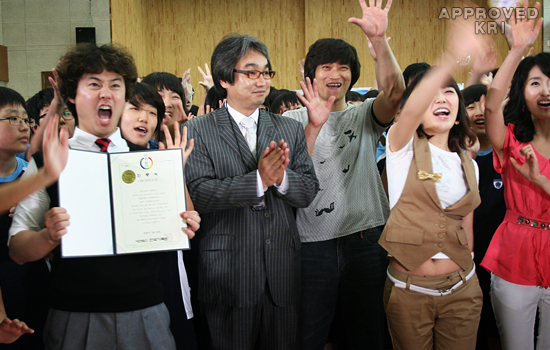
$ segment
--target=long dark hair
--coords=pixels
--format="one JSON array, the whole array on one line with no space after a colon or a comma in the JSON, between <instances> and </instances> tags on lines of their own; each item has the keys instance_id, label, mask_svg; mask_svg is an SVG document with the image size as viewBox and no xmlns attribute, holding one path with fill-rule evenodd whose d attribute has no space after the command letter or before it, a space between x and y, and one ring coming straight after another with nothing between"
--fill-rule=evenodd
<instances>
[{"instance_id":1,"label":"long dark hair","mask_svg":"<svg viewBox=\"0 0 550 350\"><path fill-rule=\"evenodd\" d=\"M525 100L524 91L530 71L536 66L548 77L550 77L550 53L540 53L533 57L529 56L521 61L513 76L509 101L504 110L504 119L506 124L511 123L515 125L514 134L518 141L523 142L531 142L535 133L535 127L532 118L531 113L528 109Z\"/></svg>"},{"instance_id":2,"label":"long dark hair","mask_svg":"<svg viewBox=\"0 0 550 350\"><path fill-rule=\"evenodd\" d=\"M454 124L450 131L448 139L448 146L451 151L459 153L464 149L473 145L477 141L477 136L470 126L468 115L463 100L463 96L458 87L456 82L452 76L450 76L445 86L454 88L459 98L459 106L456 119L459 123L458 125ZM426 71L416 76L415 78L405 90L402 96L401 107L406 103L410 95L415 88L428 71ZM430 138L433 136L426 133L421 124L417 129L417 136L422 137Z\"/></svg>"}]
</instances>

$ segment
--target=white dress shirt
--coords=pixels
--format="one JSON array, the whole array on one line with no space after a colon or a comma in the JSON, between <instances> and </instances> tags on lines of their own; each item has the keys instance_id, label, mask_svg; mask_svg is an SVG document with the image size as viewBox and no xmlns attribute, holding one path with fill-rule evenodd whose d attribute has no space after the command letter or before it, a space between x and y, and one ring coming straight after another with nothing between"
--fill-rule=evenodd
<instances>
[{"instance_id":1,"label":"white dress shirt","mask_svg":"<svg viewBox=\"0 0 550 350\"><path fill-rule=\"evenodd\" d=\"M20 202L16 208L10 230L10 237L21 231L27 230L38 231L45 227L44 222L44 214L50 209L50 199L45 188L35 192ZM71 149L85 150L99 152L100 148L95 143L98 137L90 134L76 127L73 137L68 142ZM122 137L118 127L114 133L109 138L111 141L107 150L108 153L126 152L130 150L126 142ZM30 159L27 171L22 175L22 179L32 175L37 172L37 167L33 158Z\"/></svg>"},{"instance_id":2,"label":"white dress shirt","mask_svg":"<svg viewBox=\"0 0 550 350\"><path fill-rule=\"evenodd\" d=\"M20 232L26 230L39 231L45 227L44 222L44 215L50 208L50 199L45 188L37 191L32 194L19 203L14 214L12 225L9 232L10 237L15 235ZM73 137L68 142L71 149L85 150L99 152L101 148L94 142L99 138L76 127ZM182 252L178 250L178 266L182 296L188 320L193 317L193 312L191 307L190 292L187 276L183 261ZM129 148L126 140L122 138L119 127L113 134L107 138L111 141L107 149L107 153L113 153L128 152ZM21 178L27 177L37 172L37 165L32 157L27 170Z\"/></svg>"}]
</instances>

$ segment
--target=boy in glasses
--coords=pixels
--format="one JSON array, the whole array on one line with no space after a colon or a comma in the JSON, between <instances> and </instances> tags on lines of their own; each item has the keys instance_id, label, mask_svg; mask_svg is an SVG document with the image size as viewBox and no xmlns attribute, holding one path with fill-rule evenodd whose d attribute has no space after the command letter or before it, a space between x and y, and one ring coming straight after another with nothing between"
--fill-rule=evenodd
<instances>
[{"instance_id":1,"label":"boy in glasses","mask_svg":"<svg viewBox=\"0 0 550 350\"><path fill-rule=\"evenodd\" d=\"M53 88L49 88L40 91L26 101L27 110L29 118L33 120L31 141L27 150L24 155L24 157L28 162L33 154L41 150L45 126L44 120L51 106L51 103L54 98L54 92ZM63 127L67 129L69 139L73 136L77 120L65 105L59 119L59 128Z\"/></svg>"},{"instance_id":2,"label":"boy in glasses","mask_svg":"<svg viewBox=\"0 0 550 350\"><path fill-rule=\"evenodd\" d=\"M40 314L44 315L44 302L34 298L37 294L44 291L43 279L47 277L47 269L44 261L38 261L30 265L20 266L10 259L7 245L8 241L8 231L11 224L11 218L9 213L4 213L0 218L0 281L4 302L0 299L0 339L0 343L15 341L21 334L33 332L25 325L21 324L25 328L15 328L9 327L10 321L8 317L24 319L33 328L39 329L44 324L40 320ZM0 87L0 187L20 178L27 167L27 162L15 156L26 150L27 145L33 120L28 117L23 97L14 90L4 87ZM22 338L18 343L22 348L35 349L37 345L41 343L41 337L36 334ZM41 308L29 308L30 305L36 306L42 304Z\"/></svg>"},{"instance_id":3,"label":"boy in glasses","mask_svg":"<svg viewBox=\"0 0 550 350\"><path fill-rule=\"evenodd\" d=\"M195 140L195 147L186 166L186 177L188 189L196 209L201 212L203 227L199 233L199 298L211 349L279 349L289 350L298 349L298 306L300 290L300 242L293 209L307 206L317 194L318 186L301 125L297 122L259 109L268 95L273 75L266 46L253 36L231 35L226 37L217 45L212 56L211 65L215 88L228 100L220 109L187 122L188 137Z\"/></svg>"},{"instance_id":4,"label":"boy in glasses","mask_svg":"<svg viewBox=\"0 0 550 350\"><path fill-rule=\"evenodd\" d=\"M53 88L48 88L40 91L26 101L29 118L34 120L35 124L32 130L34 134L37 134L42 127L41 121L43 120L50 108L50 105L54 97L54 92ZM59 127L65 127L68 131L69 139L73 136L77 122L73 115L65 105L59 119Z\"/></svg>"}]
</instances>

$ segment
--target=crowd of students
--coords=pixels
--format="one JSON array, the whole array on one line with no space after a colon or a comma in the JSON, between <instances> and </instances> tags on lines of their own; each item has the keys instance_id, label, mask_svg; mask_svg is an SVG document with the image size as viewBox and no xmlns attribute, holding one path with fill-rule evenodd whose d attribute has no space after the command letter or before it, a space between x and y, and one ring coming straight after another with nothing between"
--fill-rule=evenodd
<instances>
[{"instance_id":1,"label":"crowd of students","mask_svg":"<svg viewBox=\"0 0 550 350\"><path fill-rule=\"evenodd\" d=\"M211 64L199 69L204 96L199 106L194 106L190 69L181 79L168 72L154 72L140 80L131 54L117 46L76 45L60 58L51 81L53 88L41 91L27 101L12 89L0 87L0 227L3 247L0 251L0 319L0 347L18 349L406 349L550 349L550 237L548 233L550 197L550 54L523 57L539 35L543 19L513 18L508 26L510 51L491 83L480 78L494 66L494 50L489 39L475 34L474 22L452 20L446 50L434 65L413 63L402 73L385 36L391 3L359 1L364 17L349 19L365 33L375 67L376 87L365 96L350 91L360 76L361 64L355 48L342 39L325 38L312 43L301 66L301 93L270 86L275 75L266 46L255 37L233 34L223 38L213 52ZM57 180L68 161L68 148L111 153L151 149L181 148L185 173L187 211L180 214L191 242L191 250L106 257L61 258L60 247L71 221L70 212L59 206ZM456 59L465 55L476 58L474 73L462 92L452 76L461 68Z\"/></svg>"}]
</instances>

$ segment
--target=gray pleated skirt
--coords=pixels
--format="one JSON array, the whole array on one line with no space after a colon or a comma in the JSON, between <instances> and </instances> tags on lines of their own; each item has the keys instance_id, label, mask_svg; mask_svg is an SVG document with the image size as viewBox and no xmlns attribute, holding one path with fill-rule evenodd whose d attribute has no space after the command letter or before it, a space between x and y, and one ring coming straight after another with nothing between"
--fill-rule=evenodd
<instances>
[{"instance_id":1,"label":"gray pleated skirt","mask_svg":"<svg viewBox=\"0 0 550 350\"><path fill-rule=\"evenodd\" d=\"M130 312L112 313L98 313L70 312L50 309L44 331L45 350L160 350L176 350L175 342L170 330L170 320L169 313L165 305L162 303L155 306Z\"/></svg>"}]
</instances>

